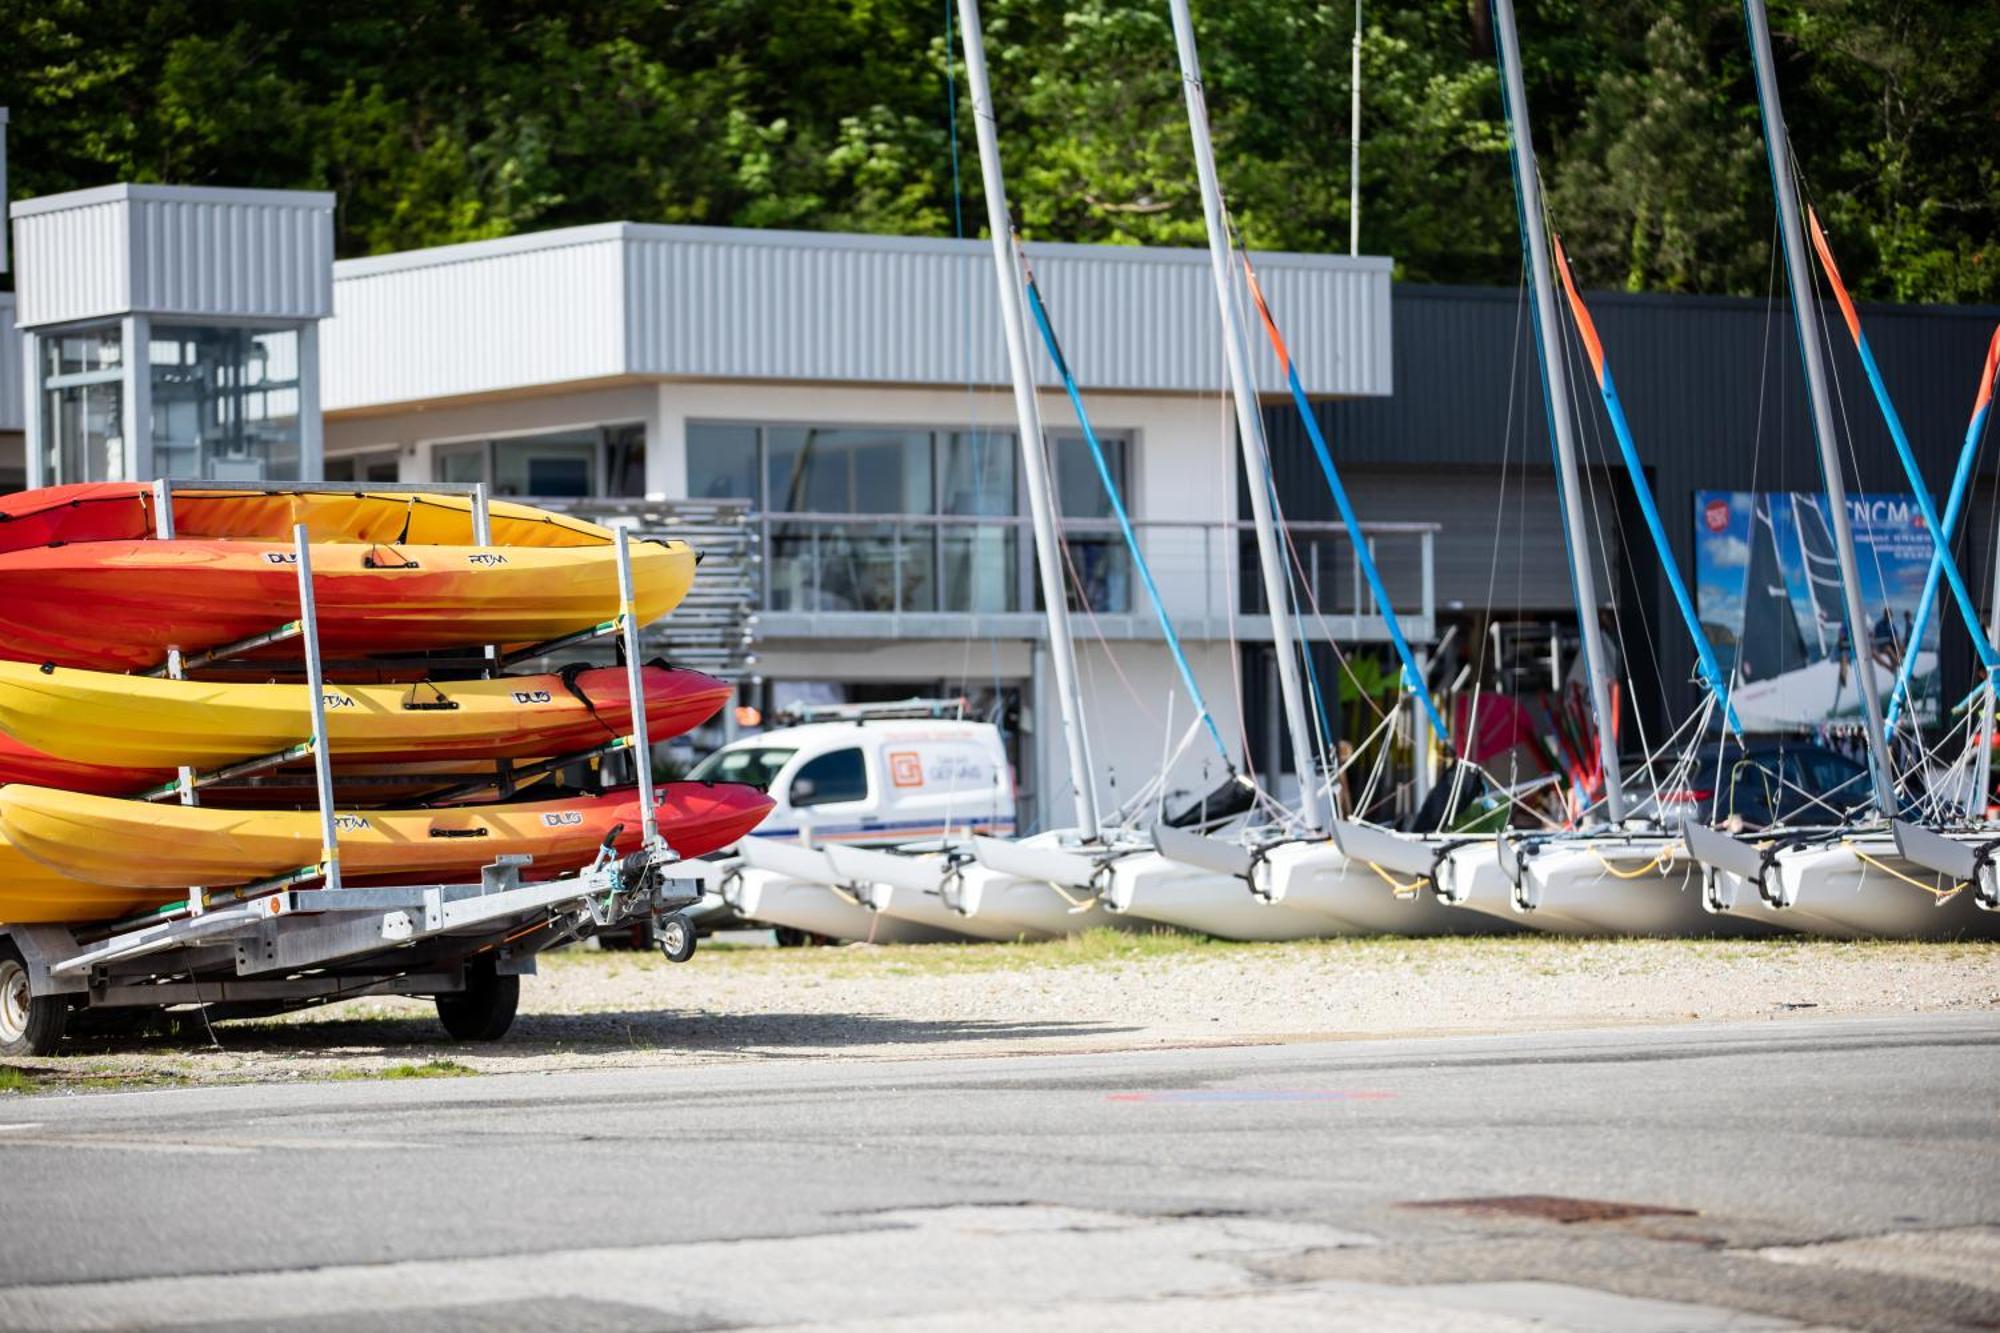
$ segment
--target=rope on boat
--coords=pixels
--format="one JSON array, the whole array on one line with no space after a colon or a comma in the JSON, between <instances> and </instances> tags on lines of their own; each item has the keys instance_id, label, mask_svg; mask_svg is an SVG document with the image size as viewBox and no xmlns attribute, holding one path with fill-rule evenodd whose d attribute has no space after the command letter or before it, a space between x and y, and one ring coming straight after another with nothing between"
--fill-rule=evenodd
<instances>
[{"instance_id":1,"label":"rope on boat","mask_svg":"<svg viewBox=\"0 0 2000 1333\"><path fill-rule=\"evenodd\" d=\"M1909 875L1862 850L1850 841L1841 845L1853 853L1861 862L1911 886L1930 894L1941 903L1955 897L1967 887L1967 882L1956 883L1950 890L1943 890Z\"/></svg>"},{"instance_id":2,"label":"rope on boat","mask_svg":"<svg viewBox=\"0 0 2000 1333\"><path fill-rule=\"evenodd\" d=\"M1390 886L1395 895L1400 898L1414 897L1421 888L1424 882L1422 877L1406 882L1400 881L1379 865L1373 862L1367 862L1369 869Z\"/></svg>"},{"instance_id":3,"label":"rope on boat","mask_svg":"<svg viewBox=\"0 0 2000 1333\"><path fill-rule=\"evenodd\" d=\"M1643 865L1633 870L1620 870L1614 863L1595 848L1590 849L1606 873L1619 880L1636 880L1657 873L1663 873L1676 859L1673 847L1664 848Z\"/></svg>"}]
</instances>

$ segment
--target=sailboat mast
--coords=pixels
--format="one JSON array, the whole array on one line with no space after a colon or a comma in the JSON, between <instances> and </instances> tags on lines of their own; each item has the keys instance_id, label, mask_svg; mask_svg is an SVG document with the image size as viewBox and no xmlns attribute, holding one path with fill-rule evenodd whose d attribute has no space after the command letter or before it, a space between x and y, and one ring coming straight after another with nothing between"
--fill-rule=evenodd
<instances>
[{"instance_id":1,"label":"sailboat mast","mask_svg":"<svg viewBox=\"0 0 2000 1333\"><path fill-rule=\"evenodd\" d=\"M1796 197L1788 139L1772 63L1767 16L1763 0L1743 0L1749 36L1800 351L1809 392L1811 412L1840 570L1845 619L1864 708L1876 800L1882 814L1894 816L1898 806L1891 762L1886 745L1880 692L1869 651L1869 624L1863 604L1849 508L1821 353L1815 289L1800 229L1801 211Z\"/></svg>"},{"instance_id":2,"label":"sailboat mast","mask_svg":"<svg viewBox=\"0 0 2000 1333\"><path fill-rule=\"evenodd\" d=\"M1018 426L1020 447L1035 542L1037 571L1043 598L1060 715L1068 754L1076 825L1090 836L1100 832L1094 775L1085 734L1074 645L1069 622L1037 392L1029 360L1019 275L1015 258L977 0L958 0L963 50L966 62Z\"/></svg>"},{"instance_id":3,"label":"sailboat mast","mask_svg":"<svg viewBox=\"0 0 2000 1333\"><path fill-rule=\"evenodd\" d=\"M1521 214L1521 227L1530 262L1543 381L1562 494L1562 511L1601 764L1605 780L1607 817L1614 825L1624 819L1625 805L1613 720L1611 683L1598 615L1598 601L1569 410L1570 398L1553 286L1544 214L1524 87L1512 0L1493 0L1494 26L1500 56Z\"/></svg>"},{"instance_id":4,"label":"sailboat mast","mask_svg":"<svg viewBox=\"0 0 2000 1333\"><path fill-rule=\"evenodd\" d=\"M1272 626L1274 649L1292 753L1299 780L1299 811L1309 830L1324 829L1317 762L1299 668L1296 629L1291 615L1289 578L1271 501L1268 455L1260 407L1250 367L1249 349L1234 293L1227 235L1188 0L1172 0L1171 8L1196 166L1201 189L1213 278L1223 326L1226 358L1239 431L1239 441L1256 531L1263 585Z\"/></svg>"}]
</instances>

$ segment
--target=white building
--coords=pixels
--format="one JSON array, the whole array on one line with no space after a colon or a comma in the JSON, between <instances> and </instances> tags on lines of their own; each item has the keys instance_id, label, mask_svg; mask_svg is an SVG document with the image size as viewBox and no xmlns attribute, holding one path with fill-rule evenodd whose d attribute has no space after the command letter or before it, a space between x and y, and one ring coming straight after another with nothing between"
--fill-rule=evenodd
<instances>
[{"instance_id":1,"label":"white building","mask_svg":"<svg viewBox=\"0 0 2000 1333\"><path fill-rule=\"evenodd\" d=\"M612 223L331 264L327 196L116 186L14 205L23 353L5 361L40 379L26 427L28 480L172 474L487 482L494 491L671 525L682 502L733 500L748 508L757 551L748 705L812 696L876 699L942 691L1013 704L1024 788L1066 763L1054 726L989 246L977 242ZM1239 467L1206 251L1038 244L1029 256L1142 541L1228 745L1277 721L1265 670L1268 636L1238 514ZM1114 802L1156 772L1165 745L1193 716L1051 361L1036 351L1070 563L1098 786ZM1328 397L1390 392L1388 259L1271 254L1257 262L1307 385ZM1380 638L1341 535L1301 528L1293 544L1336 638ZM1428 533L1405 529L1376 539L1413 638L1429 640ZM104 349L149 346L150 375ZM1259 345L1260 382L1281 387L1276 360ZM1178 775L1190 787L1203 779L1196 750ZM206 432L168 414L172 411L231 428Z\"/></svg>"}]
</instances>

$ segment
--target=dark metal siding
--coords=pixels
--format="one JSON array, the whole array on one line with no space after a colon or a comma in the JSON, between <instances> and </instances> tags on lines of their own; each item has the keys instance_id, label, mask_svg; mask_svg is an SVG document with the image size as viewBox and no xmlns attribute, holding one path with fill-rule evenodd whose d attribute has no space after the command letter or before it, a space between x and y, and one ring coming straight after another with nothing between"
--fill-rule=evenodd
<instances>
[{"instance_id":1,"label":"dark metal siding","mask_svg":"<svg viewBox=\"0 0 2000 1333\"><path fill-rule=\"evenodd\" d=\"M1593 293L1588 298L1681 568L1692 577L1693 493L1702 489L1813 489L1820 484L1791 313L1787 301ZM1491 541L1500 467L1552 474L1531 326L1517 290L1396 285L1393 306L1394 393L1390 398L1320 402L1315 409L1339 462L1358 476L1375 467L1467 475L1469 469L1489 469L1497 489L1475 513L1461 486L1440 487L1441 511L1423 516ZM1862 306L1861 318L1933 493L1942 501L1965 429L1983 355L2000 307ZM1693 703L1693 654L1627 488L1619 484L1616 508L1626 532L1634 600L1659 651L1668 697L1643 701L1678 712ZM1860 365L1835 312L1831 365L1839 388L1835 410L1852 433L1851 488L1884 491L1907 489ZM1289 403L1267 406L1274 466L1287 513L1298 520L1335 516L1304 433ZM1978 537L1990 530L1997 458L1987 458L1962 560L1983 601L1992 581L1990 549ZM1584 448L1591 462L1607 467L1617 450L1589 376L1575 372L1576 392L1585 407ZM1947 698L1969 686L1968 642L1948 617L1944 644Z\"/></svg>"}]
</instances>

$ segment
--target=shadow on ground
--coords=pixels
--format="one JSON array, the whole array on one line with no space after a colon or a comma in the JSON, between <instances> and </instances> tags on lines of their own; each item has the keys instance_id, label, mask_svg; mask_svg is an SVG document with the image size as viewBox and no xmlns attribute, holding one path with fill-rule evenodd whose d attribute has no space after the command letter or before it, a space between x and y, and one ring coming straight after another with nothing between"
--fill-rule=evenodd
<instances>
[{"instance_id":1,"label":"shadow on ground","mask_svg":"<svg viewBox=\"0 0 2000 1333\"><path fill-rule=\"evenodd\" d=\"M862 1015L791 1013L736 1014L681 1010L657 1010L521 1016L506 1039L490 1044L456 1042L427 1016L217 1023L213 1035L222 1052L238 1055L268 1054L340 1064L360 1056L458 1053L527 1059L539 1056L647 1052L779 1055L876 1047L1046 1040L1053 1038L1109 1038L1137 1031L1134 1027L1084 1021L1032 1022L972 1020L923 1020ZM180 1021L172 1032L147 1036L93 1038L72 1044L75 1054L150 1054L214 1050L199 1018Z\"/></svg>"}]
</instances>

